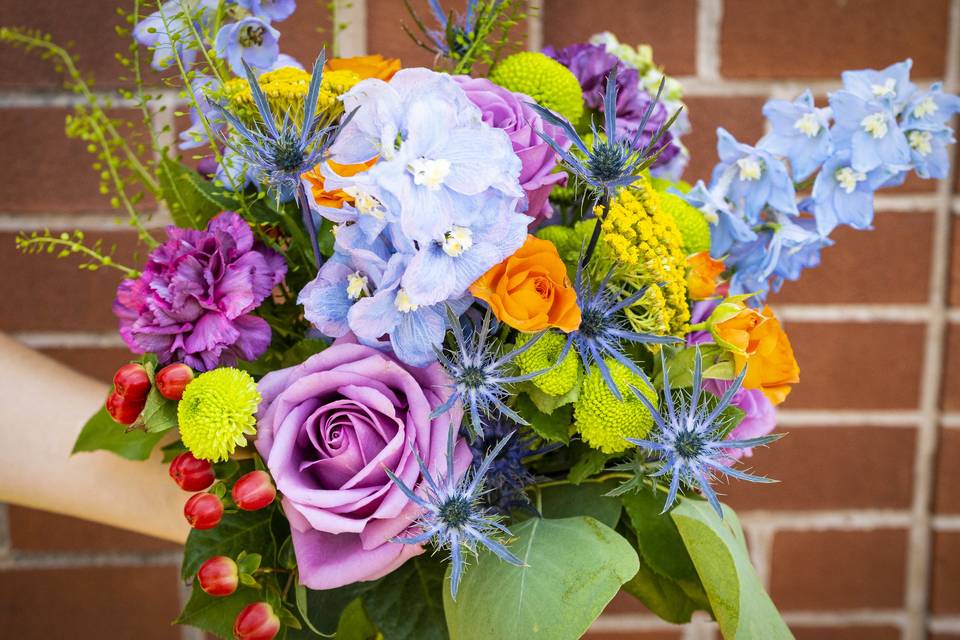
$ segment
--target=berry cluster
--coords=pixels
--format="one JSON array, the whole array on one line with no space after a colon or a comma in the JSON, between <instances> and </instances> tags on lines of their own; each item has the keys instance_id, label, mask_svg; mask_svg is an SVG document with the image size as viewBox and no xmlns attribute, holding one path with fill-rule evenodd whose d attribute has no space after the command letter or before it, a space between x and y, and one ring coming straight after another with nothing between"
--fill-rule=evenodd
<instances>
[{"instance_id":1,"label":"berry cluster","mask_svg":"<svg viewBox=\"0 0 960 640\"><path fill-rule=\"evenodd\" d=\"M194 377L194 371L185 364L177 363L168 365L158 371L151 382L151 374L142 363L129 363L120 367L115 374L113 381L113 389L106 401L106 409L115 422L125 425L131 425L135 423L145 407L151 388L155 386L158 393L167 400L178 401L182 398L184 390Z\"/></svg>"}]
</instances>

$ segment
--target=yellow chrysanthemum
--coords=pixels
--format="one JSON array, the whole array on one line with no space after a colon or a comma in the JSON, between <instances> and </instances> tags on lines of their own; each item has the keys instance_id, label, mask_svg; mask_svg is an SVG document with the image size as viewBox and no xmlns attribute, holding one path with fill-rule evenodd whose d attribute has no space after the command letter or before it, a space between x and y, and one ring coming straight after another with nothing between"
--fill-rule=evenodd
<instances>
[{"instance_id":1,"label":"yellow chrysanthemum","mask_svg":"<svg viewBox=\"0 0 960 640\"><path fill-rule=\"evenodd\" d=\"M255 417L261 398L253 379L247 372L233 368L219 368L201 374L188 384L178 405L178 419L180 433L183 443L197 458L214 461L224 461L237 447L246 445L246 436L256 434Z\"/></svg>"},{"instance_id":2,"label":"yellow chrysanthemum","mask_svg":"<svg viewBox=\"0 0 960 640\"><path fill-rule=\"evenodd\" d=\"M622 401L617 399L604 380L599 367L593 366L583 381L579 397L574 406L575 426L586 443L593 448L605 453L617 453L626 450L632 446L625 438L645 438L655 422L649 411L630 389L630 384L640 391L656 406L658 396L641 378L612 358L605 361L615 385L623 397Z\"/></svg>"},{"instance_id":3,"label":"yellow chrysanthemum","mask_svg":"<svg viewBox=\"0 0 960 640\"><path fill-rule=\"evenodd\" d=\"M566 336L553 332L547 332L529 348L515 357L514 361L523 376L544 369L551 369L545 373L532 379L531 383L548 395L559 397L568 393L578 381L578 362L573 349L569 350L563 361L556 364L566 342ZM521 333L517 337L516 346L521 348L533 335Z\"/></svg>"},{"instance_id":4,"label":"yellow chrysanthemum","mask_svg":"<svg viewBox=\"0 0 960 640\"><path fill-rule=\"evenodd\" d=\"M290 114L291 118L301 117L303 112L303 103L307 94L311 78L311 73L292 67L283 67L278 69L264 73L259 76L260 85L267 99L275 118L282 121L284 114ZM350 70L329 70L324 72L319 93L317 111L335 116L342 106L337 98L348 91L361 80L359 75ZM251 119L255 117L256 109L250 87L246 79L237 78L226 82L223 92L235 110L242 118Z\"/></svg>"},{"instance_id":5,"label":"yellow chrysanthemum","mask_svg":"<svg viewBox=\"0 0 960 640\"><path fill-rule=\"evenodd\" d=\"M684 252L688 255L710 250L710 230L709 225L701 212L689 204L676 194L661 191L660 196L661 208L672 217L683 239Z\"/></svg>"},{"instance_id":6,"label":"yellow chrysanthemum","mask_svg":"<svg viewBox=\"0 0 960 640\"><path fill-rule=\"evenodd\" d=\"M519 52L504 59L491 71L489 79L496 84L512 91L525 94L541 105L554 111L574 123L578 122L584 112L584 104L581 87L576 77L563 65L543 54L536 52Z\"/></svg>"}]
</instances>

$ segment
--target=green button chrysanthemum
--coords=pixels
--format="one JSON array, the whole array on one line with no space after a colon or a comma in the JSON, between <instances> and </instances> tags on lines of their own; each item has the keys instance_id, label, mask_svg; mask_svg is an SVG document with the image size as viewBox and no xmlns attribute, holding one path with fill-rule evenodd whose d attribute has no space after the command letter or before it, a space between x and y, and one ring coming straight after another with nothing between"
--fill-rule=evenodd
<instances>
[{"instance_id":1,"label":"green button chrysanthemum","mask_svg":"<svg viewBox=\"0 0 960 640\"><path fill-rule=\"evenodd\" d=\"M573 123L579 122L584 110L584 103L580 84L572 72L556 61L543 54L536 52L520 52L507 57L494 68L489 78L494 83L512 91L525 94L542 106L554 111Z\"/></svg>"},{"instance_id":2,"label":"green button chrysanthemum","mask_svg":"<svg viewBox=\"0 0 960 640\"><path fill-rule=\"evenodd\" d=\"M654 423L651 413L632 392L630 385L636 386L652 403L657 404L657 394L637 375L615 360L608 358L605 362L617 387L623 396L623 401L618 400L607 386L598 367L592 366L590 372L584 379L579 397L574 407L575 425L584 440L588 445L605 453L618 453L634 446L625 438L641 439L647 436Z\"/></svg>"},{"instance_id":3,"label":"green button chrysanthemum","mask_svg":"<svg viewBox=\"0 0 960 640\"><path fill-rule=\"evenodd\" d=\"M219 368L204 373L195 378L186 388L178 406L178 418L180 434L184 444L196 458L213 461L224 461L237 447L246 445L246 436L256 434L255 415L261 400L255 381L247 372L233 368Z\"/></svg>"},{"instance_id":4,"label":"green button chrysanthemum","mask_svg":"<svg viewBox=\"0 0 960 640\"><path fill-rule=\"evenodd\" d=\"M540 370L551 369L545 373L532 379L532 384L550 396L563 396L571 390L578 381L578 362L573 349L569 350L565 358L559 365L555 366L566 342L566 336L553 332L549 332L540 337L531 347L514 358L514 362L519 368L521 375L526 375ZM533 335L520 333L516 342L518 348L525 344Z\"/></svg>"},{"instance_id":5,"label":"green button chrysanthemum","mask_svg":"<svg viewBox=\"0 0 960 640\"><path fill-rule=\"evenodd\" d=\"M710 232L709 225L701 212L673 193L661 192L660 197L661 209L672 217L682 237L684 249L687 255L698 253L709 250L710 246Z\"/></svg>"}]
</instances>

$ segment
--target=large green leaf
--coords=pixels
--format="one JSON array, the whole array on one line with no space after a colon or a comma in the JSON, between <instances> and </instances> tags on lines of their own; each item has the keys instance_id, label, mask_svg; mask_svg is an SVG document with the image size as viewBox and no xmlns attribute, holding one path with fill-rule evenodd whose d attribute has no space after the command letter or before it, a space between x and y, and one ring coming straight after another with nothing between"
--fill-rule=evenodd
<instances>
[{"instance_id":1,"label":"large green leaf","mask_svg":"<svg viewBox=\"0 0 960 640\"><path fill-rule=\"evenodd\" d=\"M541 513L544 518L559 519L583 515L592 517L611 528L615 528L619 520L622 508L619 500L604 495L614 487L613 483L588 482L578 485L567 484L548 487L542 490L541 499Z\"/></svg>"},{"instance_id":2,"label":"large green leaf","mask_svg":"<svg viewBox=\"0 0 960 640\"><path fill-rule=\"evenodd\" d=\"M651 492L647 487L643 487L640 491L624 494L620 498L637 539L638 548L646 564L654 571L663 576L676 580L698 580L698 574L676 525L669 514L661 513L664 505L664 494Z\"/></svg>"},{"instance_id":3,"label":"large green leaf","mask_svg":"<svg viewBox=\"0 0 960 640\"><path fill-rule=\"evenodd\" d=\"M270 508L257 511L239 511L225 513L220 523L213 529L201 530L195 529L191 530L185 547L181 575L184 580L192 579L203 562L212 556L223 555L235 558L242 552L262 554L267 564L271 563L275 555L275 545L274 538L271 534L271 515L275 509Z\"/></svg>"},{"instance_id":4,"label":"large green leaf","mask_svg":"<svg viewBox=\"0 0 960 640\"><path fill-rule=\"evenodd\" d=\"M699 608L697 602L690 598L680 585L676 581L658 574L647 564L641 554L640 558L640 567L636 575L623 586L623 590L634 596L656 615L669 622L676 624L682 624L690 621L693 612Z\"/></svg>"},{"instance_id":5,"label":"large green leaf","mask_svg":"<svg viewBox=\"0 0 960 640\"><path fill-rule=\"evenodd\" d=\"M364 596L364 605L370 619L382 633L384 640L445 640L449 637L444 619L444 607L441 592L445 590L444 576L445 566L438 557L424 555L412 559L379 581L376 586Z\"/></svg>"},{"instance_id":6,"label":"large green leaf","mask_svg":"<svg viewBox=\"0 0 960 640\"><path fill-rule=\"evenodd\" d=\"M312 590L298 585L296 596L297 608L302 617L308 620L309 625L299 632L292 635L291 638L316 638L317 636L308 629L312 627L321 633L330 635L337 631L341 620L341 616L352 602L376 586L377 582L359 582L335 589L323 590Z\"/></svg>"},{"instance_id":7,"label":"large green leaf","mask_svg":"<svg viewBox=\"0 0 960 640\"><path fill-rule=\"evenodd\" d=\"M670 512L699 575L725 640L762 638L768 640L789 639L793 637L770 598L764 590L750 561L741 526L733 511L725 507L723 520L705 501L685 498Z\"/></svg>"},{"instance_id":8,"label":"large green leaf","mask_svg":"<svg viewBox=\"0 0 960 640\"><path fill-rule=\"evenodd\" d=\"M190 599L181 614L174 622L180 624L196 627L209 632L221 638L233 638L232 628L238 614L247 605L263 599L261 590L241 586L233 595L222 597L210 596L201 590L197 581L194 581Z\"/></svg>"},{"instance_id":9,"label":"large green leaf","mask_svg":"<svg viewBox=\"0 0 960 640\"><path fill-rule=\"evenodd\" d=\"M636 574L638 567L637 555L627 540L605 525L592 518L582 516L555 520L534 518L512 528L515 537L510 546L511 551L526 562L524 566L518 567L505 563L486 551L482 552L475 566L467 567L455 602L446 588L443 593L447 623L452 640L510 640L535 637L546 640L573 640L582 636L625 582Z\"/></svg>"},{"instance_id":10,"label":"large green leaf","mask_svg":"<svg viewBox=\"0 0 960 640\"><path fill-rule=\"evenodd\" d=\"M163 437L164 433L149 433L140 429L134 429L127 431L125 426L114 421L107 412L105 407L102 408L88 420L78 437L73 448L73 453L103 450L109 451L127 459L139 461L146 460L150 455L153 449Z\"/></svg>"},{"instance_id":11,"label":"large green leaf","mask_svg":"<svg viewBox=\"0 0 960 640\"><path fill-rule=\"evenodd\" d=\"M336 632L336 640L372 640L377 637L378 631L365 611L362 600L358 598L351 602L342 613Z\"/></svg>"}]
</instances>

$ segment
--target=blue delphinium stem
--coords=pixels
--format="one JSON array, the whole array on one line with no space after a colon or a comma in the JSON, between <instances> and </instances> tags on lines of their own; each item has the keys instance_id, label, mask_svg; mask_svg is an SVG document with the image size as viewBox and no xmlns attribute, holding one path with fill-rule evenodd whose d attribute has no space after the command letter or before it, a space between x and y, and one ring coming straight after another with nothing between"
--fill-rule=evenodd
<instances>
[{"instance_id":1,"label":"blue delphinium stem","mask_svg":"<svg viewBox=\"0 0 960 640\"><path fill-rule=\"evenodd\" d=\"M302 181L297 186L296 196L297 202L300 208L304 223L310 239L317 269L321 267L323 262L319 247L318 235L309 203L305 187Z\"/></svg>"}]
</instances>

